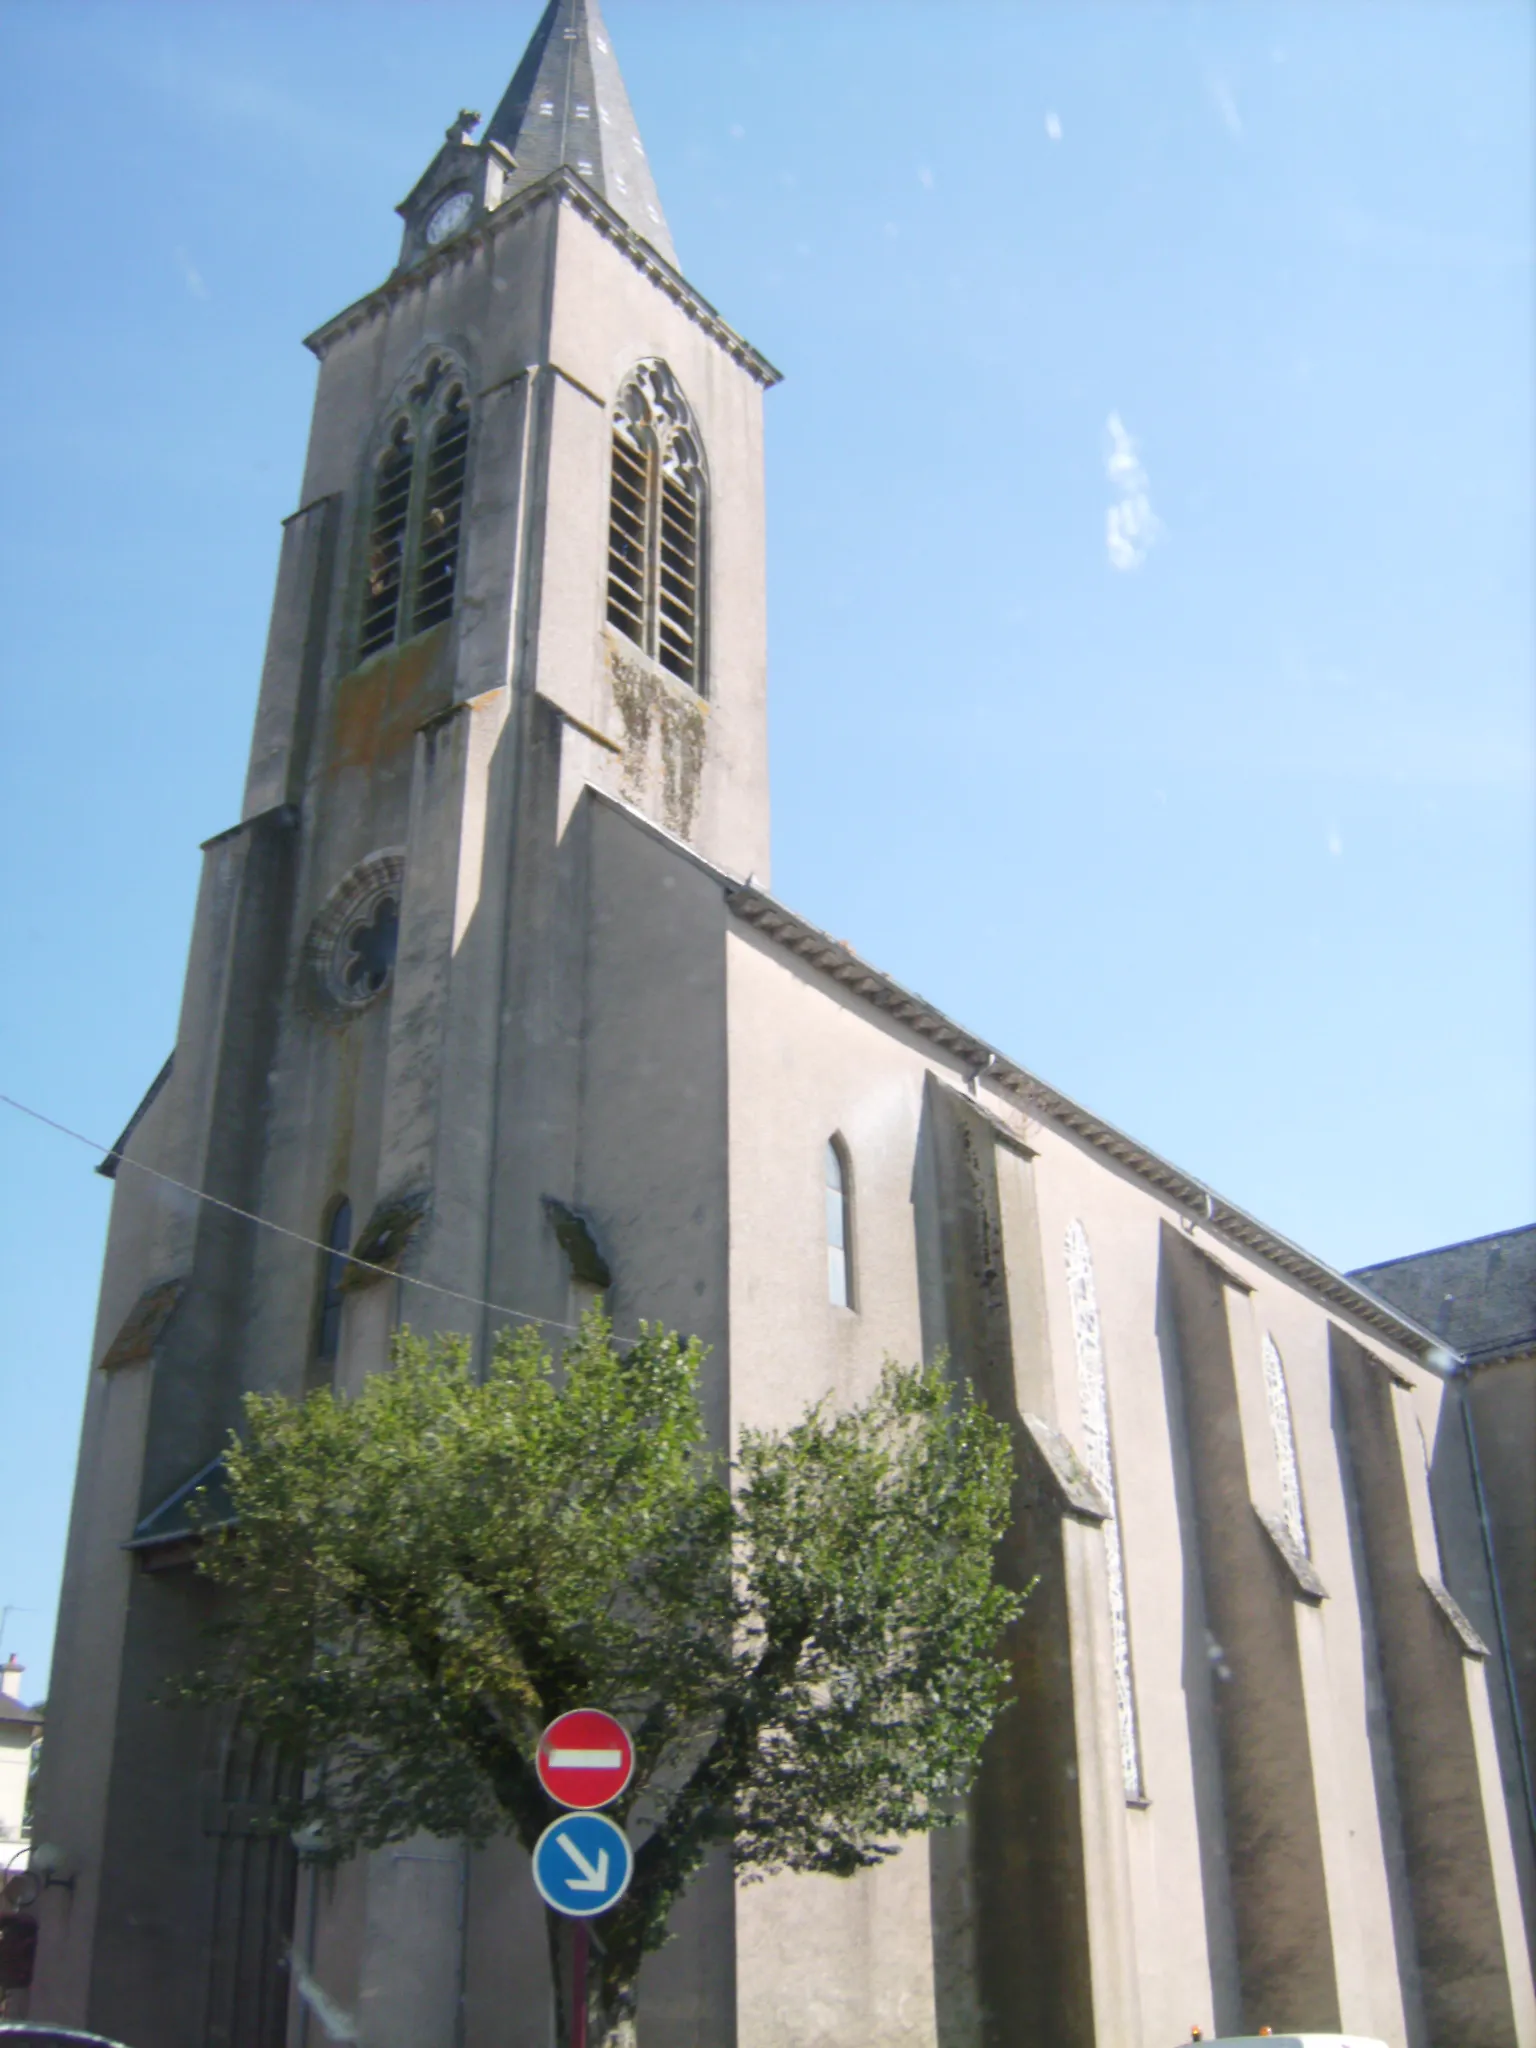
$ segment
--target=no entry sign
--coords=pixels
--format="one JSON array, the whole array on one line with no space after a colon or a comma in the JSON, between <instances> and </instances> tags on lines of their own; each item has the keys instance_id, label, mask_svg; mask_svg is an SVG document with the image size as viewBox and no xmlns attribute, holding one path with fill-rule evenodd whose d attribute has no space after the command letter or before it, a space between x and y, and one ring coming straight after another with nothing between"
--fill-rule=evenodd
<instances>
[{"instance_id":1,"label":"no entry sign","mask_svg":"<svg viewBox=\"0 0 1536 2048\"><path fill-rule=\"evenodd\" d=\"M563 1806L583 1810L599 1809L617 1798L627 1786L634 1767L633 1747L628 1733L611 1715L596 1709L579 1709L560 1716L546 1729L540 1741L536 1761L540 1781L550 1796Z\"/></svg>"}]
</instances>

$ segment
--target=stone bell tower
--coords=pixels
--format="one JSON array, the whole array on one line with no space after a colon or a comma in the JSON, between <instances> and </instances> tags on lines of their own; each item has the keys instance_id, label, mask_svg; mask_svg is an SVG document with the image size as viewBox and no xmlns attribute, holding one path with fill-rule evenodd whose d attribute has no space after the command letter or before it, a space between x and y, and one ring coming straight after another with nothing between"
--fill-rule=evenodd
<instances>
[{"instance_id":1,"label":"stone bell tower","mask_svg":"<svg viewBox=\"0 0 1536 2048\"><path fill-rule=\"evenodd\" d=\"M47 1893L33 2011L157 2048L268 2048L321 2035L301 1985L319 1981L372 2048L451 2048L478 1924L467 1858L454 1843L411 1843L314 1882L261 1823L277 1792L274 1764L230 1726L161 1704L167 1681L196 1658L210 1605L184 1503L196 1483L217 1499L219 1452L249 1390L347 1389L384 1364L395 1325L466 1330L483 1343L504 1307L561 1322L588 1286L725 1343L723 1204L703 1202L688 1162L658 1179L689 1193L658 1225L675 1265L628 1282L582 1206L595 1024L585 990L594 928L625 929L624 879L596 888L589 817L604 800L731 876L768 875L761 395L777 376L681 275L644 149L596 0L552 0L491 120L461 114L405 202L399 263L388 278L309 337L320 375L299 508L286 523L241 821L207 844L175 1053L104 1167L116 1185L67 1564L40 1826L68 1857L75 1887ZM684 1929L674 1970L698 1970L710 1943ZM700 1080L700 1118L718 1123L720 1090ZM347 1267L349 1250L400 1278Z\"/></svg>"}]
</instances>

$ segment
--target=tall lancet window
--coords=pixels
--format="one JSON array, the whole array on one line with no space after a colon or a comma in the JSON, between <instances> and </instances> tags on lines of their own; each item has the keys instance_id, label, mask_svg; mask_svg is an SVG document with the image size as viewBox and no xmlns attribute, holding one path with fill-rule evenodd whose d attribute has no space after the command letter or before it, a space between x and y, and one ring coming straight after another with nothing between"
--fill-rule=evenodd
<instances>
[{"instance_id":1,"label":"tall lancet window","mask_svg":"<svg viewBox=\"0 0 1536 2048\"><path fill-rule=\"evenodd\" d=\"M1103 1526L1108 1597L1124 1791L1127 1801L1139 1802L1145 1797L1131 1654L1123 1548L1121 1539L1118 1494L1095 1277L1087 1237L1081 1222L1074 1219L1065 1235L1066 1268L1072 1314L1085 1461L1111 1511Z\"/></svg>"},{"instance_id":2,"label":"tall lancet window","mask_svg":"<svg viewBox=\"0 0 1536 2048\"><path fill-rule=\"evenodd\" d=\"M322 1256L320 1311L318 1321L316 1355L320 1361L334 1362L339 1352L342 1311L344 1303L343 1280L347 1268L352 1234L352 1205L344 1194L336 1200L330 1212L325 1235L326 1250Z\"/></svg>"},{"instance_id":3,"label":"tall lancet window","mask_svg":"<svg viewBox=\"0 0 1536 2048\"><path fill-rule=\"evenodd\" d=\"M826 1145L824 1155L826 1228L829 1300L834 1307L851 1308L855 1305L853 1285L851 1176L846 1148L839 1137L834 1136Z\"/></svg>"},{"instance_id":4,"label":"tall lancet window","mask_svg":"<svg viewBox=\"0 0 1536 2048\"><path fill-rule=\"evenodd\" d=\"M367 576L359 651L365 657L394 641L398 629L414 467L414 447L409 420L397 421L388 446L375 471L373 510L368 542Z\"/></svg>"},{"instance_id":5,"label":"tall lancet window","mask_svg":"<svg viewBox=\"0 0 1536 2048\"><path fill-rule=\"evenodd\" d=\"M448 359L434 356L408 390L390 428L385 451L374 467L358 651L362 660L395 643L443 622L452 615L458 582L471 414L463 383L452 378Z\"/></svg>"},{"instance_id":6,"label":"tall lancet window","mask_svg":"<svg viewBox=\"0 0 1536 2048\"><path fill-rule=\"evenodd\" d=\"M701 445L687 404L666 364L653 359L637 366L623 384L613 414L607 601L607 621L682 682L703 690L705 491Z\"/></svg>"},{"instance_id":7,"label":"tall lancet window","mask_svg":"<svg viewBox=\"0 0 1536 2048\"><path fill-rule=\"evenodd\" d=\"M457 577L468 445L469 413L461 386L450 388L429 442L423 487L424 497L418 558L414 629L420 632L452 615Z\"/></svg>"},{"instance_id":8,"label":"tall lancet window","mask_svg":"<svg viewBox=\"0 0 1536 2048\"><path fill-rule=\"evenodd\" d=\"M1271 1334L1266 1330L1261 1349L1270 1427L1280 1485L1282 1520L1296 1548L1306 1557L1310 1554L1287 1384L1283 1359Z\"/></svg>"}]
</instances>

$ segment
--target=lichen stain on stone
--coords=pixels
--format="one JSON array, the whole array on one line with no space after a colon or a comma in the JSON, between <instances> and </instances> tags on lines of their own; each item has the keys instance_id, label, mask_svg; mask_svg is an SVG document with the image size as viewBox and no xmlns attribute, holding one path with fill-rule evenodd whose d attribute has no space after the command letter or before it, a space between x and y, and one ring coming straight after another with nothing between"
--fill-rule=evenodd
<instances>
[{"instance_id":1,"label":"lichen stain on stone","mask_svg":"<svg viewBox=\"0 0 1536 2048\"><path fill-rule=\"evenodd\" d=\"M644 777L655 697L659 687L645 670L615 654L610 654L609 665L613 695L625 732L623 775L626 788L635 793Z\"/></svg>"},{"instance_id":2,"label":"lichen stain on stone","mask_svg":"<svg viewBox=\"0 0 1536 2048\"><path fill-rule=\"evenodd\" d=\"M157 1282L143 1291L101 1361L101 1371L112 1372L126 1366L152 1361L159 1343L186 1290L186 1279L178 1277Z\"/></svg>"},{"instance_id":3,"label":"lichen stain on stone","mask_svg":"<svg viewBox=\"0 0 1536 2048\"><path fill-rule=\"evenodd\" d=\"M975 1133L967 1120L961 1120L959 1133L964 1175L978 1239L973 1276L992 1307L1006 1309L1006 1297L1001 1285L1004 1268L1001 1242L989 1183L992 1177L983 1162Z\"/></svg>"},{"instance_id":4,"label":"lichen stain on stone","mask_svg":"<svg viewBox=\"0 0 1536 2048\"><path fill-rule=\"evenodd\" d=\"M409 748L420 725L450 707L450 678L444 654L448 629L444 624L380 656L338 681L335 691L329 770L334 774L350 768L371 769Z\"/></svg>"},{"instance_id":5,"label":"lichen stain on stone","mask_svg":"<svg viewBox=\"0 0 1536 2048\"><path fill-rule=\"evenodd\" d=\"M419 729L422 741L425 767L429 773L436 767L440 747L449 734L457 711L463 707L451 706L446 710L437 712L431 715Z\"/></svg>"},{"instance_id":6,"label":"lichen stain on stone","mask_svg":"<svg viewBox=\"0 0 1536 2048\"><path fill-rule=\"evenodd\" d=\"M669 829L686 840L691 833L698 802L707 738L707 710L704 704L646 667L610 649L608 663L614 701L624 729L623 780L627 794L640 797L647 777L653 726L659 734L662 784L661 797L663 820Z\"/></svg>"},{"instance_id":7,"label":"lichen stain on stone","mask_svg":"<svg viewBox=\"0 0 1536 2048\"><path fill-rule=\"evenodd\" d=\"M703 706L668 695L661 708L664 782L664 811L669 828L685 839L690 834L697 805L705 752L706 720Z\"/></svg>"}]
</instances>

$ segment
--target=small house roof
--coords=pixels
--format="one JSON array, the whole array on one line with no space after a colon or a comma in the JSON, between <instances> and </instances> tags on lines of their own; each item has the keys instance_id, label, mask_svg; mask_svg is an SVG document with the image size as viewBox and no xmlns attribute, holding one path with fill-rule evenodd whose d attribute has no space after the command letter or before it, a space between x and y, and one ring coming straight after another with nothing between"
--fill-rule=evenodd
<instances>
[{"instance_id":1,"label":"small house roof","mask_svg":"<svg viewBox=\"0 0 1536 2048\"><path fill-rule=\"evenodd\" d=\"M1350 1277L1436 1333L1474 1368L1536 1348L1536 1223L1429 1250L1354 1270Z\"/></svg>"}]
</instances>

